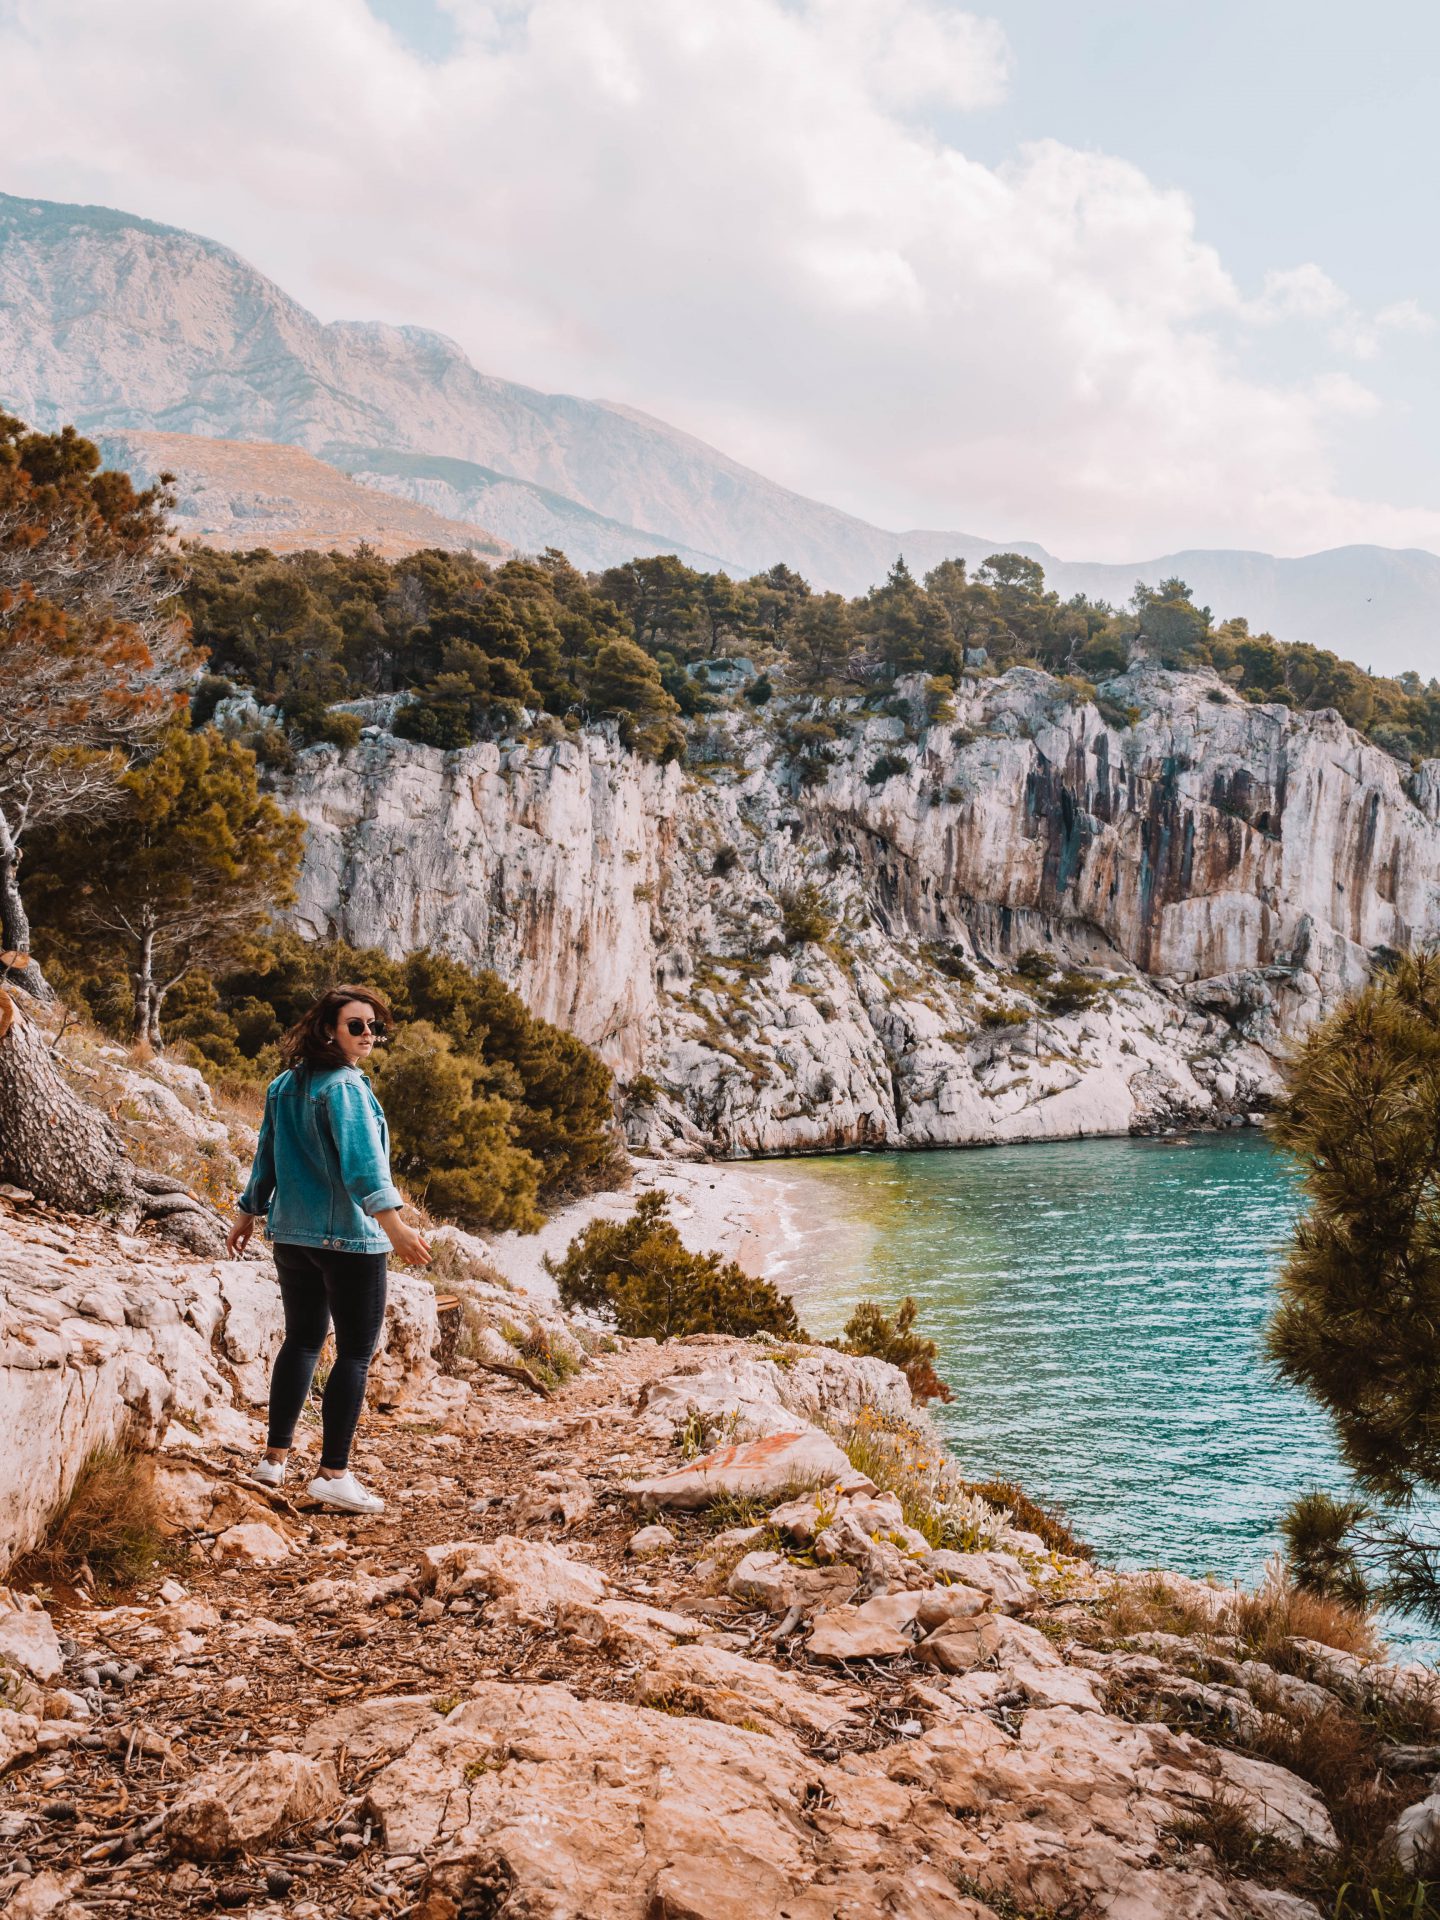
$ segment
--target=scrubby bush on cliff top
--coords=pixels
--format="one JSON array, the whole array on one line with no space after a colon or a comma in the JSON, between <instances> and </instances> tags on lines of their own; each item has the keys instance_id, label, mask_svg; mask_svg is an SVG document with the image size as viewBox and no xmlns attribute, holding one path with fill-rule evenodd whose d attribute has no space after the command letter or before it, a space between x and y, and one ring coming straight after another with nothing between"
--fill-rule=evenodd
<instances>
[{"instance_id":1,"label":"scrubby bush on cliff top","mask_svg":"<svg viewBox=\"0 0 1440 1920\"><path fill-rule=\"evenodd\" d=\"M568 722L611 716L637 751L664 759L678 750L676 720L717 706L702 670L716 658L743 653L760 671L747 696L753 711L758 688L805 699L871 692L911 673L928 678L927 718L934 723L947 709L946 693L984 652L988 671L1029 664L1057 675L1082 699L1139 653L1174 667L1213 666L1244 698L1312 710L1331 706L1397 756L1440 753L1440 686L1411 674L1379 679L1326 651L1250 633L1244 618L1217 622L1178 579L1136 588L1126 609L1047 591L1041 565L1022 555L998 552L973 572L960 560L943 561L920 581L899 560L885 581L853 600L819 593L784 565L742 581L686 567L676 556L648 556L585 578L557 552L492 567L469 556L426 551L389 564L367 554L216 554L192 551L186 603L216 674L252 686L299 739L338 738L323 709L339 699L409 689L420 697L397 718L397 731L446 749L514 728L522 708L541 709ZM824 777L824 755L791 752L803 784ZM1099 695L1108 719L1126 725L1136 712ZM785 735L793 713L781 698L776 725Z\"/></svg>"},{"instance_id":2,"label":"scrubby bush on cliff top","mask_svg":"<svg viewBox=\"0 0 1440 1920\"><path fill-rule=\"evenodd\" d=\"M877 1357L897 1366L905 1373L914 1400L922 1404L933 1398L948 1402L953 1398L950 1389L935 1371L938 1344L915 1331L918 1309L915 1300L907 1295L893 1316L887 1316L879 1303L872 1300L860 1302L845 1325L841 1350L857 1355Z\"/></svg>"},{"instance_id":3,"label":"scrubby bush on cliff top","mask_svg":"<svg viewBox=\"0 0 1440 1920\"><path fill-rule=\"evenodd\" d=\"M735 1261L723 1261L717 1253L697 1254L686 1249L668 1214L668 1197L653 1191L642 1195L629 1219L621 1222L595 1221L575 1238L561 1261L546 1258L546 1268L557 1281L562 1306L606 1315L625 1336L664 1339L695 1333L719 1333L737 1336L766 1333L789 1339L803 1337L791 1303L768 1282L749 1275Z\"/></svg>"}]
</instances>

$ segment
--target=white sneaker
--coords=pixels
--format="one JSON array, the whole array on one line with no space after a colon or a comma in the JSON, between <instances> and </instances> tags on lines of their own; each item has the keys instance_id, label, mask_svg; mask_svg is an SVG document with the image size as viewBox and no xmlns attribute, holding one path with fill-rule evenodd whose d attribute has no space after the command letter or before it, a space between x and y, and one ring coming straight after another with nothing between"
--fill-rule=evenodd
<instances>
[{"instance_id":1,"label":"white sneaker","mask_svg":"<svg viewBox=\"0 0 1440 1920\"><path fill-rule=\"evenodd\" d=\"M250 1470L249 1477L267 1486L276 1487L282 1484L286 1475L287 1461L275 1462L263 1457Z\"/></svg>"},{"instance_id":2,"label":"white sneaker","mask_svg":"<svg viewBox=\"0 0 1440 1920\"><path fill-rule=\"evenodd\" d=\"M385 1510L385 1501L363 1487L348 1469L342 1476L326 1478L318 1475L308 1484L307 1493L310 1498L323 1505L360 1513L377 1514Z\"/></svg>"}]
</instances>

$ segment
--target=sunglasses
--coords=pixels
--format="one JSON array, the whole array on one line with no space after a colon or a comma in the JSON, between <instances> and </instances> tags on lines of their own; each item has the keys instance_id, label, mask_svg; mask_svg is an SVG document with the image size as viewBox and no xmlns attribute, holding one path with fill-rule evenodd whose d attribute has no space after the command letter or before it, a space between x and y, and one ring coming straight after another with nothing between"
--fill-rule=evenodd
<instances>
[{"instance_id":1,"label":"sunglasses","mask_svg":"<svg viewBox=\"0 0 1440 1920\"><path fill-rule=\"evenodd\" d=\"M367 1032L382 1039L387 1031L382 1022L351 1018L345 1021L345 1028L351 1036L358 1037Z\"/></svg>"}]
</instances>

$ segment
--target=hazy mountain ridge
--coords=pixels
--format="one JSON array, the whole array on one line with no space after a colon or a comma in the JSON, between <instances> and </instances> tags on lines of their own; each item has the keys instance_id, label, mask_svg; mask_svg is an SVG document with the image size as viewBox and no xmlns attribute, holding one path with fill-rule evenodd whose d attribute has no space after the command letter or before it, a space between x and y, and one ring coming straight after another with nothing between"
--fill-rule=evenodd
<instances>
[{"instance_id":1,"label":"hazy mountain ridge","mask_svg":"<svg viewBox=\"0 0 1440 1920\"><path fill-rule=\"evenodd\" d=\"M1120 564L1060 561L1033 543L941 530L887 531L774 483L692 436L629 406L545 393L477 371L454 342L426 327L319 320L232 251L211 239L114 210L0 196L0 404L47 428L72 420L88 433L139 431L297 444L377 487L488 531L525 550L558 543L583 567L606 566L633 553L675 551L692 564L745 574L784 560L818 585L856 594L883 577L900 552L917 573L952 555L974 564L1001 547L1040 558L1055 589L1126 602L1136 581L1180 573L1220 617L1238 614L1286 639L1307 639L1373 666L1433 670L1440 633L1440 557L1361 545L1293 559L1225 550L1182 552Z\"/></svg>"},{"instance_id":2,"label":"hazy mountain ridge","mask_svg":"<svg viewBox=\"0 0 1440 1920\"><path fill-rule=\"evenodd\" d=\"M362 543L388 559L429 547L473 553L488 560L503 560L513 549L476 522L450 518L431 507L364 483L292 445L143 432L106 432L97 440L104 460L149 484L165 471L176 475L176 505L171 517L179 536L221 549L248 550L262 545L282 554L307 549L353 551Z\"/></svg>"},{"instance_id":3,"label":"hazy mountain ridge","mask_svg":"<svg viewBox=\"0 0 1440 1920\"><path fill-rule=\"evenodd\" d=\"M553 546L562 549L583 568L596 569L623 563L637 554L672 550L684 563L703 571L722 569L728 564L722 557L625 525L551 489L518 480L495 469L450 457L354 446L335 446L324 449L330 464L370 488L378 488L456 520L504 528L504 538L527 553Z\"/></svg>"}]
</instances>

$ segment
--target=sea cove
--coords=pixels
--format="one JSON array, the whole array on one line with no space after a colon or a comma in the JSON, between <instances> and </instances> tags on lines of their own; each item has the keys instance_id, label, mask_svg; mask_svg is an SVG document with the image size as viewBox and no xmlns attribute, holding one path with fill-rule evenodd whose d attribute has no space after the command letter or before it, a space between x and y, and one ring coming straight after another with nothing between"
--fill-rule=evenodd
<instances>
[{"instance_id":1,"label":"sea cove","mask_svg":"<svg viewBox=\"0 0 1440 1920\"><path fill-rule=\"evenodd\" d=\"M961 1152L862 1155L774 1164L784 1237L767 1270L794 1294L804 1322L822 1338L837 1335L856 1299L916 1297L956 1398L933 1410L954 1451L974 1476L1017 1479L1037 1498L1059 1504L1107 1562L1253 1581L1277 1543L1277 1519L1300 1487L1341 1481L1328 1426L1310 1402L1273 1379L1259 1344L1279 1255L1301 1202L1291 1166L1261 1135L1218 1133L1169 1141L1106 1139Z\"/></svg>"}]
</instances>

